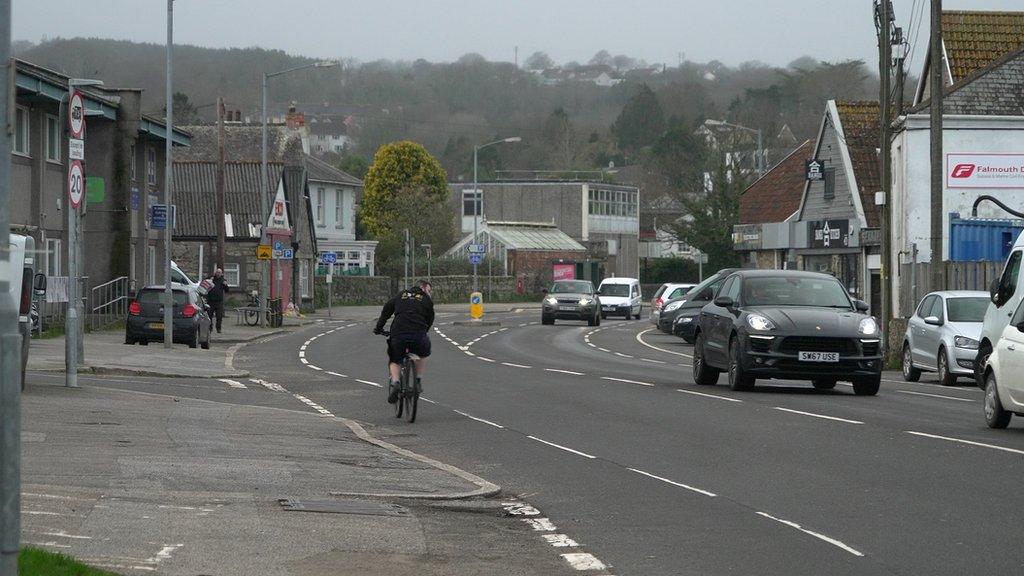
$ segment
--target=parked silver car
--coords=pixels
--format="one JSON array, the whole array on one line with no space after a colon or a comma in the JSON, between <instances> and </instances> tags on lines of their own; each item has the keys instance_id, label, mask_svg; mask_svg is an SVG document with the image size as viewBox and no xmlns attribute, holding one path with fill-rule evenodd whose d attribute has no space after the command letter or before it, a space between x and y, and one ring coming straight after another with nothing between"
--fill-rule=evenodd
<instances>
[{"instance_id":1,"label":"parked silver car","mask_svg":"<svg viewBox=\"0 0 1024 576\"><path fill-rule=\"evenodd\" d=\"M945 385L953 385L960 376L973 377L975 360L978 350L983 320L990 301L989 293L980 291L941 291L927 294L922 300L914 315L909 319L902 350L904 380L917 381L923 371L937 372L941 383Z\"/></svg>"}]
</instances>

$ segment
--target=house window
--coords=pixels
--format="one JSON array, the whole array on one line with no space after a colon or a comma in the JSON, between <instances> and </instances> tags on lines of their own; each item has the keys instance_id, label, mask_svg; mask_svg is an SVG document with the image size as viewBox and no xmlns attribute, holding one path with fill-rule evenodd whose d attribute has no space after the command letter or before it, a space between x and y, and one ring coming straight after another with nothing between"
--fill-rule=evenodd
<instances>
[{"instance_id":1,"label":"house window","mask_svg":"<svg viewBox=\"0 0 1024 576\"><path fill-rule=\"evenodd\" d=\"M835 168L827 168L824 172L824 192L823 196L824 200L833 200L835 197Z\"/></svg>"},{"instance_id":2,"label":"house window","mask_svg":"<svg viewBox=\"0 0 1024 576\"><path fill-rule=\"evenodd\" d=\"M61 276L61 247L62 243L60 239L50 239L46 239L45 262L45 274L49 277Z\"/></svg>"},{"instance_id":3,"label":"house window","mask_svg":"<svg viewBox=\"0 0 1024 576\"><path fill-rule=\"evenodd\" d=\"M30 120L28 107L17 106L15 113L15 126L14 139L12 143L12 151L17 154L29 156L29 138Z\"/></svg>"},{"instance_id":4,"label":"house window","mask_svg":"<svg viewBox=\"0 0 1024 576\"><path fill-rule=\"evenodd\" d=\"M341 189L335 189L335 224L337 228L345 228L344 211L344 191Z\"/></svg>"},{"instance_id":5,"label":"house window","mask_svg":"<svg viewBox=\"0 0 1024 576\"><path fill-rule=\"evenodd\" d=\"M316 221L319 226L325 226L325 189L321 187L317 189L316 201Z\"/></svg>"},{"instance_id":6,"label":"house window","mask_svg":"<svg viewBox=\"0 0 1024 576\"><path fill-rule=\"evenodd\" d=\"M131 144L129 153L130 157L129 160L131 179L132 183L137 181L137 150L135 144Z\"/></svg>"},{"instance_id":7,"label":"house window","mask_svg":"<svg viewBox=\"0 0 1024 576\"><path fill-rule=\"evenodd\" d=\"M234 263L225 263L223 269L225 282L231 287L236 287L241 284L240 269L240 264L236 262Z\"/></svg>"},{"instance_id":8,"label":"house window","mask_svg":"<svg viewBox=\"0 0 1024 576\"><path fill-rule=\"evenodd\" d=\"M148 184L156 186L156 150L152 147L147 147L146 152L147 156L146 160L147 178Z\"/></svg>"},{"instance_id":9,"label":"house window","mask_svg":"<svg viewBox=\"0 0 1024 576\"><path fill-rule=\"evenodd\" d=\"M56 116L46 115L46 128L45 139L46 161L61 162L61 146L60 125Z\"/></svg>"},{"instance_id":10,"label":"house window","mask_svg":"<svg viewBox=\"0 0 1024 576\"><path fill-rule=\"evenodd\" d=\"M475 216L482 213L482 190L463 190L463 216Z\"/></svg>"}]
</instances>

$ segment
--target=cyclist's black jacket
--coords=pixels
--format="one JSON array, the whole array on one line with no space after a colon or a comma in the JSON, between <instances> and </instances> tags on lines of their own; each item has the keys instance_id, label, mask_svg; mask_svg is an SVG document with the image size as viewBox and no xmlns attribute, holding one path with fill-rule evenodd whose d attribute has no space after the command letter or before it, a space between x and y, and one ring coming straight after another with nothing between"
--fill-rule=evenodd
<instances>
[{"instance_id":1,"label":"cyclist's black jacket","mask_svg":"<svg viewBox=\"0 0 1024 576\"><path fill-rule=\"evenodd\" d=\"M426 333L432 325L435 316L432 299L417 286L400 293L383 307L376 327L378 331L383 329L389 318L393 315L394 319L390 330L392 334L411 334Z\"/></svg>"}]
</instances>

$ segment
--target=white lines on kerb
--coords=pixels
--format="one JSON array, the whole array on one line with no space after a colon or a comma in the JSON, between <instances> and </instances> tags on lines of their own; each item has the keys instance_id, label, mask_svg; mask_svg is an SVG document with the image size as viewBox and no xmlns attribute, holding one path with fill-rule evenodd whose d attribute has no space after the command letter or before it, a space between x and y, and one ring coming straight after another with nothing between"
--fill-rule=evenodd
<instances>
[{"instance_id":1,"label":"white lines on kerb","mask_svg":"<svg viewBox=\"0 0 1024 576\"><path fill-rule=\"evenodd\" d=\"M595 456L582 452L551 442L542 439L528 434L527 438L531 439L538 442L551 446L555 448L575 454L589 459L596 459L596 456Z\"/></svg>"},{"instance_id":2,"label":"white lines on kerb","mask_svg":"<svg viewBox=\"0 0 1024 576\"><path fill-rule=\"evenodd\" d=\"M896 390L896 392L906 394L929 397L972 403L977 401L974 399L962 398L958 397L935 394L925 393L912 391L902 390Z\"/></svg>"},{"instance_id":3,"label":"white lines on kerb","mask_svg":"<svg viewBox=\"0 0 1024 576\"><path fill-rule=\"evenodd\" d=\"M831 416L796 410L780 407L774 407L773 409L790 413L802 415L817 418L843 422L853 424L864 424L864 422Z\"/></svg>"},{"instance_id":4,"label":"white lines on kerb","mask_svg":"<svg viewBox=\"0 0 1024 576\"><path fill-rule=\"evenodd\" d=\"M968 445L972 446L981 447L1022 455L1024 455L1024 450L1020 450L991 444L968 440L913 431L906 431L906 433L917 436L941 440Z\"/></svg>"},{"instance_id":5,"label":"white lines on kerb","mask_svg":"<svg viewBox=\"0 0 1024 576\"><path fill-rule=\"evenodd\" d=\"M602 380L621 382L625 383L636 384L649 387L653 387L655 384L651 383L639 381L612 377L601 377Z\"/></svg>"},{"instance_id":6,"label":"white lines on kerb","mask_svg":"<svg viewBox=\"0 0 1024 576\"><path fill-rule=\"evenodd\" d=\"M486 424L499 429L504 429L504 426L498 424L488 420L473 416L467 413L458 410L454 410L456 413L466 417L472 420Z\"/></svg>"},{"instance_id":7,"label":"white lines on kerb","mask_svg":"<svg viewBox=\"0 0 1024 576\"><path fill-rule=\"evenodd\" d=\"M627 468L631 471L653 479L697 493L710 497L717 497L715 493L681 483L634 468Z\"/></svg>"},{"instance_id":8,"label":"white lines on kerb","mask_svg":"<svg viewBox=\"0 0 1024 576\"><path fill-rule=\"evenodd\" d=\"M864 557L863 553L855 549L840 541L817 532L805 528L794 522L778 518L766 513L758 511L757 514L766 518L793 528L837 547L855 556Z\"/></svg>"},{"instance_id":9,"label":"white lines on kerb","mask_svg":"<svg viewBox=\"0 0 1024 576\"><path fill-rule=\"evenodd\" d=\"M227 379L220 379L218 380L230 386L230 387L235 388L246 389L247 387L242 383L235 380Z\"/></svg>"},{"instance_id":10,"label":"white lines on kerb","mask_svg":"<svg viewBox=\"0 0 1024 576\"><path fill-rule=\"evenodd\" d=\"M548 368L543 369L549 372L579 376L584 376L585 374L581 372L572 371L568 370L560 369Z\"/></svg>"},{"instance_id":11,"label":"white lines on kerb","mask_svg":"<svg viewBox=\"0 0 1024 576\"><path fill-rule=\"evenodd\" d=\"M726 401L730 402L741 403L743 400L728 397L705 393L682 389L678 389L675 391L682 393L703 397Z\"/></svg>"}]
</instances>

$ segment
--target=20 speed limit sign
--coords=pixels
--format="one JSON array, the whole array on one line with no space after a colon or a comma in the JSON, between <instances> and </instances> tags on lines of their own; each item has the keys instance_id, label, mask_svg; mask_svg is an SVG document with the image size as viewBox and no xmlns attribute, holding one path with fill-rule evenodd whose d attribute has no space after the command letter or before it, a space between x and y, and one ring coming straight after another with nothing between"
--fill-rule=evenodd
<instances>
[{"instance_id":1,"label":"20 speed limit sign","mask_svg":"<svg viewBox=\"0 0 1024 576\"><path fill-rule=\"evenodd\" d=\"M72 208L76 209L80 206L85 190L85 179L83 169L81 162L77 160L73 160L70 165L68 175L68 187L69 197Z\"/></svg>"}]
</instances>

